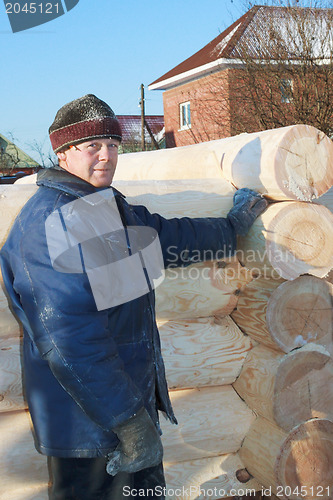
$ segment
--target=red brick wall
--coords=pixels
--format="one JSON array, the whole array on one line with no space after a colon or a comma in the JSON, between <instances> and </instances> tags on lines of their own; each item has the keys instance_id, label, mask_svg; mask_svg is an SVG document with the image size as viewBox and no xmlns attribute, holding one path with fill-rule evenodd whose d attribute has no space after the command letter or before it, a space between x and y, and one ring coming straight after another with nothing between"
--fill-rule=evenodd
<instances>
[{"instance_id":1,"label":"red brick wall","mask_svg":"<svg viewBox=\"0 0 333 500\"><path fill-rule=\"evenodd\" d=\"M175 88L165 91L163 95L166 138L166 147L182 146L231 136L246 132L251 132L289 125L295 123L307 123L306 119L294 115L294 106L290 103L281 104L281 91L279 83L282 73L270 72L257 73L254 83L243 69L229 68ZM180 130L180 104L189 101L191 109L191 128L187 130Z\"/></svg>"},{"instance_id":2,"label":"red brick wall","mask_svg":"<svg viewBox=\"0 0 333 500\"><path fill-rule=\"evenodd\" d=\"M229 103L227 98L229 94L229 70L225 70L221 72L213 74L195 81L182 85L164 92L163 96L166 139L166 147L182 146L216 139L230 136L230 116ZM191 128L187 130L180 130L180 104L188 101L190 102L191 112Z\"/></svg>"}]
</instances>

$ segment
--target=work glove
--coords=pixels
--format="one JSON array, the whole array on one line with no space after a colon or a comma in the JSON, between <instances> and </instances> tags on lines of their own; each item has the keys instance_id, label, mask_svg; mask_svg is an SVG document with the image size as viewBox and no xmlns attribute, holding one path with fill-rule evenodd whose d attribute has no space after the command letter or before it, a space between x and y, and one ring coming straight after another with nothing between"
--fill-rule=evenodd
<instances>
[{"instance_id":1,"label":"work glove","mask_svg":"<svg viewBox=\"0 0 333 500\"><path fill-rule=\"evenodd\" d=\"M162 461L163 454L163 450L160 436L154 424L145 408L141 408L138 413L123 423L112 429L117 436L120 442L115 450L108 455L108 460L106 468L107 473L113 476L122 471L129 473L133 473L146 468L156 466Z\"/></svg>"},{"instance_id":2,"label":"work glove","mask_svg":"<svg viewBox=\"0 0 333 500\"><path fill-rule=\"evenodd\" d=\"M268 204L267 200L260 194L247 188L243 188L236 191L233 198L234 206L228 213L227 217L233 226L237 234L244 236L246 235L255 220L266 208Z\"/></svg>"}]
</instances>

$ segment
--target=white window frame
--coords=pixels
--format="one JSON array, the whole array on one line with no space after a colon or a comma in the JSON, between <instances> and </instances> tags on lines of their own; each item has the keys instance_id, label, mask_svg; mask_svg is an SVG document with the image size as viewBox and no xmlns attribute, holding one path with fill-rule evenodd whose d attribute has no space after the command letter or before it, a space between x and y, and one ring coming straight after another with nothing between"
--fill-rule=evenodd
<instances>
[{"instance_id":1,"label":"white window frame","mask_svg":"<svg viewBox=\"0 0 333 500\"><path fill-rule=\"evenodd\" d=\"M293 89L293 80L288 78L282 78L280 82L281 98L281 102L284 103L291 103L293 99L292 97Z\"/></svg>"},{"instance_id":2,"label":"white window frame","mask_svg":"<svg viewBox=\"0 0 333 500\"><path fill-rule=\"evenodd\" d=\"M180 117L180 130L186 130L191 128L191 116L190 101L185 101L187 102L180 103L179 107Z\"/></svg>"}]
</instances>

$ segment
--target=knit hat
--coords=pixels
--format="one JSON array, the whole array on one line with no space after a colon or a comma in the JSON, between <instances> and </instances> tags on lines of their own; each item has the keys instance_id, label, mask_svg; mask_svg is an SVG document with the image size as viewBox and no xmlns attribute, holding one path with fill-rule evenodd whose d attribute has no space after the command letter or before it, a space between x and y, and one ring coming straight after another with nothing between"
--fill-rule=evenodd
<instances>
[{"instance_id":1,"label":"knit hat","mask_svg":"<svg viewBox=\"0 0 333 500\"><path fill-rule=\"evenodd\" d=\"M68 146L95 138L113 138L121 141L122 135L120 125L118 120L112 109L103 101L99 99L93 94L88 94L84 96L68 103L59 109L53 122L49 129L50 138L53 149L55 153Z\"/></svg>"}]
</instances>

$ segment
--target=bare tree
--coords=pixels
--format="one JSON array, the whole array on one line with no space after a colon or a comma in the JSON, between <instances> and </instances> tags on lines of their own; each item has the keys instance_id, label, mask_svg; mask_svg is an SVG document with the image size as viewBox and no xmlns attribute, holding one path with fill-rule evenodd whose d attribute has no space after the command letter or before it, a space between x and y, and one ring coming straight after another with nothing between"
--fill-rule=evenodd
<instances>
[{"instance_id":1,"label":"bare tree","mask_svg":"<svg viewBox=\"0 0 333 500\"><path fill-rule=\"evenodd\" d=\"M326 133L329 137L333 137L333 8L327 8L328 2L322 1L315 2L298 0L265 1L266 8L254 7L253 18L241 35L231 55L235 63L231 68L222 70L213 75L206 81L198 82L198 98L193 101L197 119L206 123L215 124L220 136L230 135L285 126L300 123L312 125ZM211 129L210 124L209 139L214 139ZM256 2L246 2L250 8Z\"/></svg>"},{"instance_id":2,"label":"bare tree","mask_svg":"<svg viewBox=\"0 0 333 500\"><path fill-rule=\"evenodd\" d=\"M38 140L33 140L31 143L27 144L38 156L40 164L43 168L49 168L54 166L58 164L58 160L57 157L51 149L46 153L45 150L44 143L36 141Z\"/></svg>"}]
</instances>

